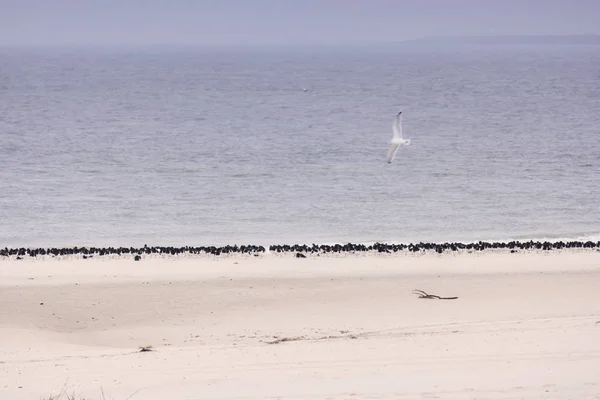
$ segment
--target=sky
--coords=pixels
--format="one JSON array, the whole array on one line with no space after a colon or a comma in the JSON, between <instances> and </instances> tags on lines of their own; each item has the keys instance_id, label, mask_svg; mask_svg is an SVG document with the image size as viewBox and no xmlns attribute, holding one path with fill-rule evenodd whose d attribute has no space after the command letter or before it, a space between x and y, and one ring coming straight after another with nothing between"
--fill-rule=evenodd
<instances>
[{"instance_id":1,"label":"sky","mask_svg":"<svg viewBox=\"0 0 600 400\"><path fill-rule=\"evenodd\" d=\"M600 0L311 0L50 0L0 0L0 45L289 45L389 43L429 36L565 34L600 34Z\"/></svg>"}]
</instances>

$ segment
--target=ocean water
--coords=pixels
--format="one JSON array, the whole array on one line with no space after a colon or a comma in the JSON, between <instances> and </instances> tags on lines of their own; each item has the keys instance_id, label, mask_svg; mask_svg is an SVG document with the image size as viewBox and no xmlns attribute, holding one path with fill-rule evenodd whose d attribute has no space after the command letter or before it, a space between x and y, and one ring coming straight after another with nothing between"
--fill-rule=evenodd
<instances>
[{"instance_id":1,"label":"ocean water","mask_svg":"<svg viewBox=\"0 0 600 400\"><path fill-rule=\"evenodd\" d=\"M425 48L400 46L373 48L224 49L212 48L0 48L0 246L214 245L235 244L456 241L543 238L587 238L600 236L600 48L596 46L514 46ZM400 150L393 165L385 162L394 116L401 107L405 110L403 128L412 145Z\"/></svg>"}]
</instances>

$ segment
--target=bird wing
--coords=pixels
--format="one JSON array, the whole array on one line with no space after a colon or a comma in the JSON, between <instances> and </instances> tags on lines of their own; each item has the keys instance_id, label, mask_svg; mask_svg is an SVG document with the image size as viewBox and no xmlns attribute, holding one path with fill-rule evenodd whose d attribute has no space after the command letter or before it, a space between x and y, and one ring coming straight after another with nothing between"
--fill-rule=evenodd
<instances>
[{"instance_id":1,"label":"bird wing","mask_svg":"<svg viewBox=\"0 0 600 400\"><path fill-rule=\"evenodd\" d=\"M400 111L397 115L393 123L393 138L403 139L402 128L402 111Z\"/></svg>"},{"instance_id":2,"label":"bird wing","mask_svg":"<svg viewBox=\"0 0 600 400\"><path fill-rule=\"evenodd\" d=\"M399 148L399 144L393 143L392 143L388 151L387 156L387 162L390 163L394 160L396 154Z\"/></svg>"}]
</instances>

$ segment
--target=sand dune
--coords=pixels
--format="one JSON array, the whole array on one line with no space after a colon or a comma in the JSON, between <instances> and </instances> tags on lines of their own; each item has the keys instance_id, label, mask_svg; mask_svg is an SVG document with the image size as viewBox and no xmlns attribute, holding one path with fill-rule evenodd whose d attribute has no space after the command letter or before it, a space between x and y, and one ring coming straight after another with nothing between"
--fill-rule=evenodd
<instances>
[{"instance_id":1,"label":"sand dune","mask_svg":"<svg viewBox=\"0 0 600 400\"><path fill-rule=\"evenodd\" d=\"M0 260L0 399L37 399L57 393L66 385L67 392L100 399L102 389L108 399L180 399L596 399L600 397L600 251L566 251L549 253L497 253L471 254L311 257L304 259L267 255L259 257L146 258L138 262L128 259ZM459 296L456 300L423 300L410 292L416 288L443 296ZM152 345L152 352L138 352L139 345Z\"/></svg>"}]
</instances>

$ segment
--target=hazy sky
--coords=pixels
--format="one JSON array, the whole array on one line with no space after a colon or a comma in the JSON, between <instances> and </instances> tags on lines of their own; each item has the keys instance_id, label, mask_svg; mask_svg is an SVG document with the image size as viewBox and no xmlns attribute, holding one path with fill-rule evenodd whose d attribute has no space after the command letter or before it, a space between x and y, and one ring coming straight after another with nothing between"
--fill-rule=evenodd
<instances>
[{"instance_id":1,"label":"hazy sky","mask_svg":"<svg viewBox=\"0 0 600 400\"><path fill-rule=\"evenodd\" d=\"M600 0L322 0L63 0L0 0L0 45L37 44L311 44L317 43L334 44L377 42L391 42L425 36L453 35L526 34L561 34L600 33Z\"/></svg>"}]
</instances>

